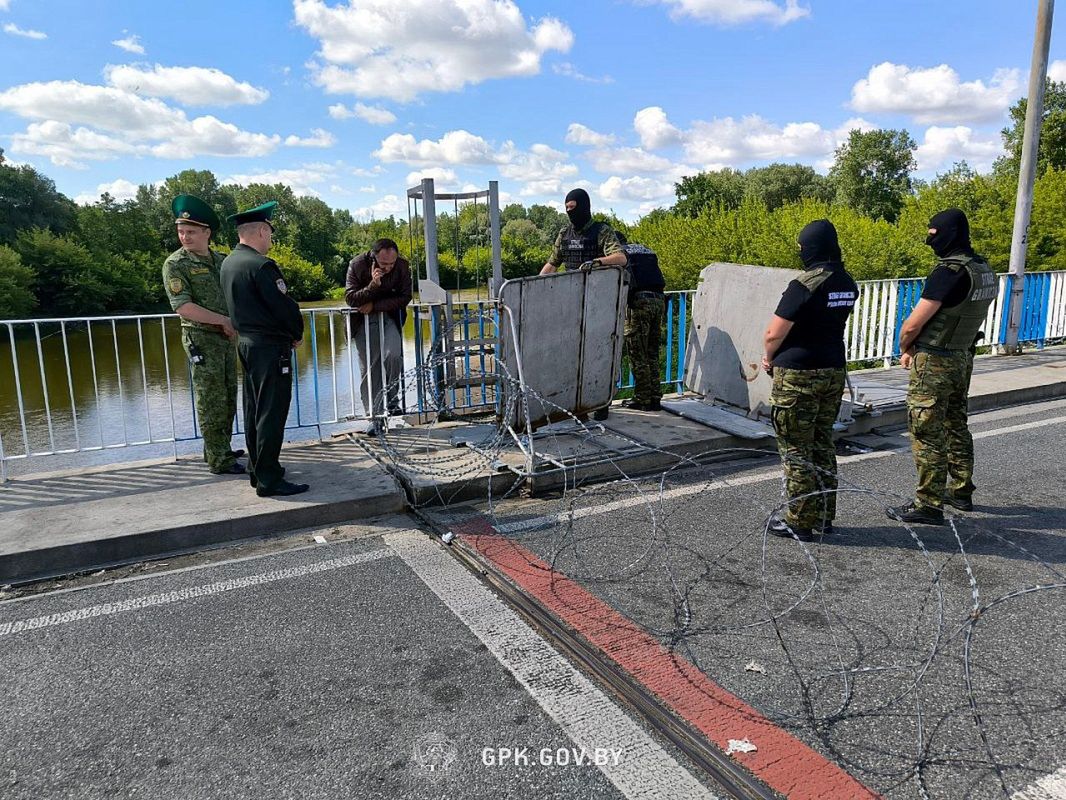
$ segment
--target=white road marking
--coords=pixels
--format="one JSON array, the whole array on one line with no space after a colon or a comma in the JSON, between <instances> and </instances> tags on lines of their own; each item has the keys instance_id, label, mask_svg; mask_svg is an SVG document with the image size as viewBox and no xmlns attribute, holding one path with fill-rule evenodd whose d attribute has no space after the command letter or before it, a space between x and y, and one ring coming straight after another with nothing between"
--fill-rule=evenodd
<instances>
[{"instance_id":1,"label":"white road marking","mask_svg":"<svg viewBox=\"0 0 1066 800\"><path fill-rule=\"evenodd\" d=\"M974 439L980 439L992 436L1029 430L1059 423L1066 422L1066 416L1059 416L1042 420L1019 424L1002 428L985 431L981 431L973 434Z\"/></svg>"},{"instance_id":2,"label":"white road marking","mask_svg":"<svg viewBox=\"0 0 1066 800\"><path fill-rule=\"evenodd\" d=\"M640 495L602 504L577 508L567 513L566 518L575 520L628 508L666 501L718 489L742 486L782 479L780 466L746 475L672 488L661 493L650 491ZM1034 429L1066 422L1066 416L1058 416L1042 420L982 431L973 434L974 440ZM556 524L562 515L547 515L498 525L500 533L514 533ZM890 457L902 454L910 455L908 450L901 449L875 451L838 458L838 465ZM589 494L593 495L597 489L591 488Z\"/></svg>"},{"instance_id":3,"label":"white road marking","mask_svg":"<svg viewBox=\"0 0 1066 800\"><path fill-rule=\"evenodd\" d=\"M620 762L596 765L625 797L670 800L716 797L605 695L460 564L419 531L384 534L384 540L464 624L476 635L575 743L590 753L596 748L622 749Z\"/></svg>"},{"instance_id":4,"label":"white road marking","mask_svg":"<svg viewBox=\"0 0 1066 800\"><path fill-rule=\"evenodd\" d=\"M218 594L226 592L343 568L394 556L393 551L385 547L372 551L302 566L278 570L157 594L144 596L31 618L0 624L0 637L67 624L88 619L159 606Z\"/></svg>"},{"instance_id":5,"label":"white road marking","mask_svg":"<svg viewBox=\"0 0 1066 800\"><path fill-rule=\"evenodd\" d=\"M1011 800L1066 800L1066 765L1055 772L1039 780L1025 789L1011 795Z\"/></svg>"}]
</instances>

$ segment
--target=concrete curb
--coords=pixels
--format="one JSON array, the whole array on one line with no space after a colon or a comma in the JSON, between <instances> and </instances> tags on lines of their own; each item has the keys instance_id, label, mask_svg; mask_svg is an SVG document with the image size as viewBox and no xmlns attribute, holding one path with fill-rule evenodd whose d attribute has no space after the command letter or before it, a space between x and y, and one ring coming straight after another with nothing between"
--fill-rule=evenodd
<instances>
[{"instance_id":1,"label":"concrete curb","mask_svg":"<svg viewBox=\"0 0 1066 800\"><path fill-rule=\"evenodd\" d=\"M398 489L388 494L273 510L255 515L169 527L39 549L0 554L0 584L18 584L189 552L240 540L401 512L407 507L403 495Z\"/></svg>"}]
</instances>

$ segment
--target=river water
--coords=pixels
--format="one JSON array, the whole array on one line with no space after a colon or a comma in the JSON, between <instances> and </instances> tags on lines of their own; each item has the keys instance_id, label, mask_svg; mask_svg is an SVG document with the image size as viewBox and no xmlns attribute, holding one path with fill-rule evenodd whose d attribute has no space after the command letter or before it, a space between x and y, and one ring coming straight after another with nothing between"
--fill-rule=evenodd
<instances>
[{"instance_id":1,"label":"river water","mask_svg":"<svg viewBox=\"0 0 1066 800\"><path fill-rule=\"evenodd\" d=\"M7 458L28 454L32 457L6 462L8 475L199 451L187 358L182 347L179 320L173 316L148 318L12 325L14 336L8 336L7 324L0 322L0 442ZM317 423L350 425L350 419L365 416L358 386L362 376L357 349L350 344L345 329L346 316L324 308L338 309L336 301L305 304L306 336L297 353L297 383L288 424L293 438L319 436ZM405 365L408 370L415 366L415 334L412 314L405 327ZM416 404L415 386L404 386L409 410ZM62 450L80 450L81 454L42 455ZM132 451L124 446L151 442ZM313 311L314 337L309 322Z\"/></svg>"}]
</instances>

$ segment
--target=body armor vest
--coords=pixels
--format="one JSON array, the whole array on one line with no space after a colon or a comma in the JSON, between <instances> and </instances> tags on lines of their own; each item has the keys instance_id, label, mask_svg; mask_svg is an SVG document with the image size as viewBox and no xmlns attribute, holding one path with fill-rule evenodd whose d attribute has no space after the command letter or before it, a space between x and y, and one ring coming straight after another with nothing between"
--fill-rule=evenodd
<instances>
[{"instance_id":1,"label":"body armor vest","mask_svg":"<svg viewBox=\"0 0 1066 800\"><path fill-rule=\"evenodd\" d=\"M663 291L665 287L665 280L658 263L657 255L651 249L639 244L628 244L623 247L627 257L627 268L630 278L630 292L643 291Z\"/></svg>"},{"instance_id":2,"label":"body armor vest","mask_svg":"<svg viewBox=\"0 0 1066 800\"><path fill-rule=\"evenodd\" d=\"M917 340L918 347L936 351L966 351L973 346L977 335L986 318L988 309L998 293L998 279L988 263L978 256L951 256L941 260L940 266L944 266L956 272L965 268L970 280L970 289L965 299L957 305L949 308L941 307L923 328Z\"/></svg>"},{"instance_id":3,"label":"body armor vest","mask_svg":"<svg viewBox=\"0 0 1066 800\"><path fill-rule=\"evenodd\" d=\"M563 263L568 270L576 270L584 263L604 255L600 248L599 241L601 231L607 224L600 222L594 222L581 232L576 231L572 224L564 229L562 243L564 259Z\"/></svg>"}]
</instances>

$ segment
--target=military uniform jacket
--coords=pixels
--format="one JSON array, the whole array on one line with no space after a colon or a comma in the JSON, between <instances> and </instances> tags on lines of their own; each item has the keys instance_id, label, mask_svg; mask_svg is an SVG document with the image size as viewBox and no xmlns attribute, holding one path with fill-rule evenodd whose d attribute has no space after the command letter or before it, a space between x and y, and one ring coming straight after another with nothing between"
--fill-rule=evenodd
<instances>
[{"instance_id":1,"label":"military uniform jacket","mask_svg":"<svg viewBox=\"0 0 1066 800\"><path fill-rule=\"evenodd\" d=\"M163 286L173 311L190 302L224 316L230 315L222 292L220 280L221 266L225 257L212 250L207 256L201 257L181 247L166 259L162 268ZM182 318L181 323L183 327L208 331L221 334L221 327Z\"/></svg>"},{"instance_id":2,"label":"military uniform jacket","mask_svg":"<svg viewBox=\"0 0 1066 800\"><path fill-rule=\"evenodd\" d=\"M250 342L286 344L302 339L304 323L299 306L287 293L287 287L281 272L276 263L247 245L240 244L223 261L221 272L221 286L232 323L242 339Z\"/></svg>"},{"instance_id":3,"label":"military uniform jacket","mask_svg":"<svg viewBox=\"0 0 1066 800\"><path fill-rule=\"evenodd\" d=\"M567 269L577 269L582 262L622 252L622 246L613 230L608 224L592 220L578 232L571 224L561 230L557 236L548 263L557 268L565 265Z\"/></svg>"}]
</instances>

